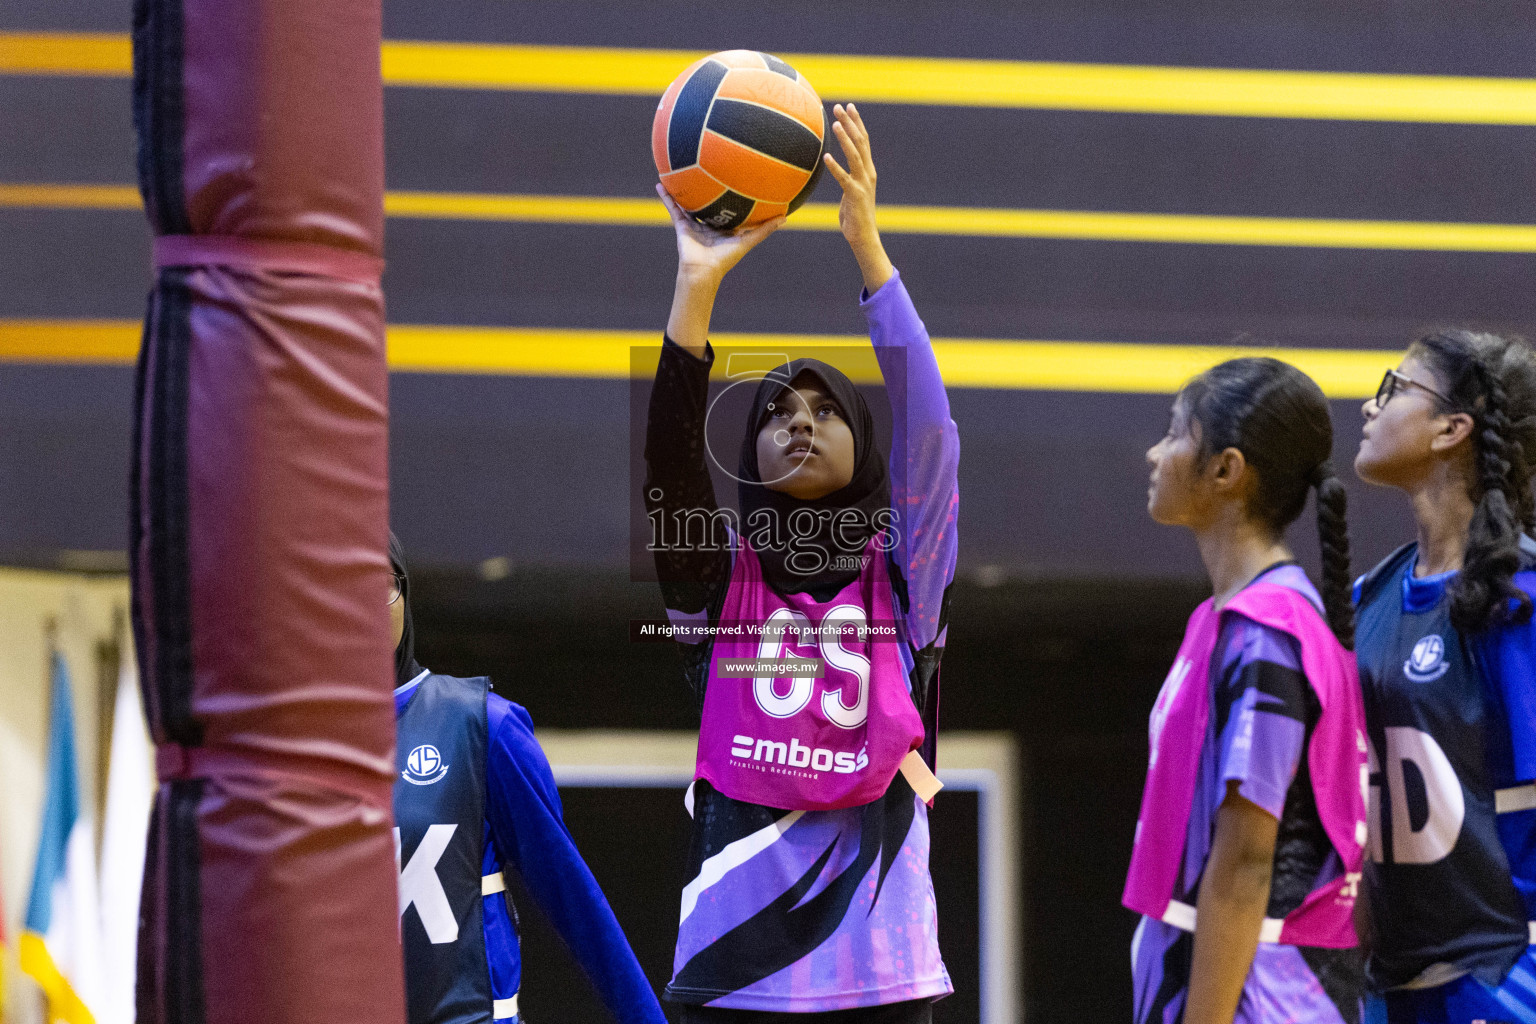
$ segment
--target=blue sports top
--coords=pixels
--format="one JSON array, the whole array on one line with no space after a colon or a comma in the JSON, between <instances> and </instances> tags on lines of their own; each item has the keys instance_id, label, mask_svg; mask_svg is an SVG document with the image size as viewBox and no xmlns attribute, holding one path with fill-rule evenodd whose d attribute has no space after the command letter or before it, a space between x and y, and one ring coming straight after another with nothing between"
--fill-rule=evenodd
<instances>
[{"instance_id":1,"label":"blue sports top","mask_svg":"<svg viewBox=\"0 0 1536 1024\"><path fill-rule=\"evenodd\" d=\"M1455 572L1415 579L1416 545L1400 548L1355 586L1359 606L1356 642L1370 745L1369 807L1372 829L1364 875L1376 934L1368 970L1377 988L1434 986L1468 973L1495 986L1536 937L1536 753L1536 621L1504 623L1478 635L1463 635L1450 624L1448 590ZM1515 584L1528 594L1536 591L1536 544L1525 541Z\"/></svg>"},{"instance_id":2,"label":"blue sports top","mask_svg":"<svg viewBox=\"0 0 1536 1024\"><path fill-rule=\"evenodd\" d=\"M612 1015L624 1024L666 1024L658 1002L602 892L565 826L559 794L547 759L535 739L531 719L523 707L488 692L483 875L497 875L505 864L515 868L533 897L577 959ZM515 915L504 892L483 896L483 926L494 1003L509 1010L505 1018L513 1020L521 982L521 960ZM394 692L397 718L429 673L425 671Z\"/></svg>"}]
</instances>

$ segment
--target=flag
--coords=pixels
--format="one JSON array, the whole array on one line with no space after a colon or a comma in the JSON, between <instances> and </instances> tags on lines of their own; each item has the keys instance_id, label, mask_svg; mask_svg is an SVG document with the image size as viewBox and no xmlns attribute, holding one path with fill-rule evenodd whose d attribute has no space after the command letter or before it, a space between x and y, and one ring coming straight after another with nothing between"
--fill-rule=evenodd
<instances>
[{"instance_id":1,"label":"flag","mask_svg":"<svg viewBox=\"0 0 1536 1024\"><path fill-rule=\"evenodd\" d=\"M144 720L133 658L125 655L121 660L111 737L110 758L103 822L103 841L101 857L102 995L97 1012L98 1024L134 1024L136 955L139 907L148 828L155 789L151 747Z\"/></svg>"},{"instance_id":2,"label":"flag","mask_svg":"<svg viewBox=\"0 0 1536 1024\"><path fill-rule=\"evenodd\" d=\"M61 656L55 651L52 657L52 685L45 799L31 894L19 946L21 969L39 983L47 998L49 1020L66 1024L95 1024L91 1007L96 1005L98 960L99 916L94 867L94 843L90 820L81 804L81 789L76 755L71 692L67 669Z\"/></svg>"}]
</instances>

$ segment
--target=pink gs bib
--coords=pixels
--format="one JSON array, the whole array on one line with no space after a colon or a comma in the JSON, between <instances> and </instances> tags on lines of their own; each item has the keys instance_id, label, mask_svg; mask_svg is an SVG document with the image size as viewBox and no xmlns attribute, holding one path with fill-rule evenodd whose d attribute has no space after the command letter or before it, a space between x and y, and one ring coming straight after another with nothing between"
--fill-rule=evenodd
<instances>
[{"instance_id":1,"label":"pink gs bib","mask_svg":"<svg viewBox=\"0 0 1536 1024\"><path fill-rule=\"evenodd\" d=\"M695 773L732 799L783 809L828 810L868 804L884 795L905 756L921 744L925 733L909 692L906 669L901 659L885 556L873 539L864 552L865 565L859 576L828 601L818 602L809 594L780 595L764 582L758 556L745 544L737 557L712 650ZM745 677L726 674L743 662L788 657L820 659L826 668L822 678L761 674Z\"/></svg>"}]
</instances>

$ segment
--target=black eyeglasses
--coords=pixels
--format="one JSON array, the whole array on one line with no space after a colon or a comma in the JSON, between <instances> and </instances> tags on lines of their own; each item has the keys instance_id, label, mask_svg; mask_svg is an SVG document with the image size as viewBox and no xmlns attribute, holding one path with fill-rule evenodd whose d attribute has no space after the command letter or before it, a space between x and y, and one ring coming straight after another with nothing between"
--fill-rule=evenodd
<instances>
[{"instance_id":1,"label":"black eyeglasses","mask_svg":"<svg viewBox=\"0 0 1536 1024\"><path fill-rule=\"evenodd\" d=\"M391 582L388 600L388 604L392 605L398 601L402 595L405 584L405 576L397 572L391 572Z\"/></svg>"},{"instance_id":2,"label":"black eyeglasses","mask_svg":"<svg viewBox=\"0 0 1536 1024\"><path fill-rule=\"evenodd\" d=\"M1376 393L1375 400L1378 409L1384 408L1393 395L1405 387L1416 387L1435 397L1449 407L1456 408L1456 403L1438 391L1393 369L1387 369Z\"/></svg>"}]
</instances>

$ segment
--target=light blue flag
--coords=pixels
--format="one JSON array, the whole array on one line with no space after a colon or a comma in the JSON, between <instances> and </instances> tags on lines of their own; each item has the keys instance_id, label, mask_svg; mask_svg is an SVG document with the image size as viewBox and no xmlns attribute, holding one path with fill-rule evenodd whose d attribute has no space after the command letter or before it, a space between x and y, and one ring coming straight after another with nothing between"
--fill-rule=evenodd
<instances>
[{"instance_id":1,"label":"light blue flag","mask_svg":"<svg viewBox=\"0 0 1536 1024\"><path fill-rule=\"evenodd\" d=\"M61 655L53 653L50 724L47 764L47 786L33 883L19 951L22 970L36 980L47 996L50 1020L67 1024L95 1024L91 1007L95 1003L100 965L98 947L100 925L94 866L94 843L90 820L83 812L75 745L71 690L67 669Z\"/></svg>"}]
</instances>

